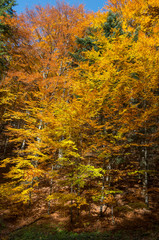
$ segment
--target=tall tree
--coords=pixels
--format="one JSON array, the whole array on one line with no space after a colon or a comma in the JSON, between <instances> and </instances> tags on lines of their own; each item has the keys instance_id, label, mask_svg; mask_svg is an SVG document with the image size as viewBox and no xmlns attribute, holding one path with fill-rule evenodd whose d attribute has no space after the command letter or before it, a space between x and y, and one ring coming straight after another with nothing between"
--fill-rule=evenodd
<instances>
[{"instance_id":1,"label":"tall tree","mask_svg":"<svg viewBox=\"0 0 159 240\"><path fill-rule=\"evenodd\" d=\"M15 0L2 0L0 3L0 68L1 74L4 69L6 69L7 61L7 57L6 59L7 53L7 48L6 44L7 40L11 34L11 30L10 26L6 23L5 22L5 18L6 18L13 15L13 6L15 6Z\"/></svg>"},{"instance_id":2,"label":"tall tree","mask_svg":"<svg viewBox=\"0 0 159 240\"><path fill-rule=\"evenodd\" d=\"M10 70L3 85L9 88L15 98L14 109L9 109L6 114L10 123L8 130L12 136L9 141L14 143L15 149L13 157L4 159L2 166L6 166L6 164L13 164L8 173L7 177L12 179L10 185L13 192L17 192L11 200L18 201L31 202L31 193L37 183L39 178L45 178L50 180L50 193L52 193L52 182L56 180L60 187L63 178L66 178L63 184L70 189L70 198L72 195L73 183L72 183L74 176L70 177L74 169L68 166L73 166L79 156L74 138L70 127L72 123L70 116L72 84L68 76L68 72L70 61L70 56L68 52L73 50L76 44L74 40L78 30L79 37L83 35L85 31L85 26L89 25L89 20L87 21L82 4L77 8L62 3L54 7L47 6L45 9L38 5L35 10L28 11L16 20L18 25L16 38L11 49L12 57L10 63ZM66 198L62 194L60 199ZM75 115L77 111L75 107Z\"/></svg>"}]
</instances>

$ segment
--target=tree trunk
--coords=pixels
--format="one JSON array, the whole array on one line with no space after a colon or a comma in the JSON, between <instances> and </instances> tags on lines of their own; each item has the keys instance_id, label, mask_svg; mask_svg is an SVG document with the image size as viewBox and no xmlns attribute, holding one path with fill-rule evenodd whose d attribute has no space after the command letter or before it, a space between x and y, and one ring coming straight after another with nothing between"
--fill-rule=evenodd
<instances>
[{"instance_id":1,"label":"tree trunk","mask_svg":"<svg viewBox=\"0 0 159 240\"><path fill-rule=\"evenodd\" d=\"M148 190L147 192L148 188L148 172L147 174L148 166L147 152L147 148L145 145L143 152L144 150L144 155L142 161L144 168L145 173L144 171L143 182L143 193L145 201L145 203L147 206L148 208L149 206L149 201Z\"/></svg>"},{"instance_id":2,"label":"tree trunk","mask_svg":"<svg viewBox=\"0 0 159 240\"><path fill-rule=\"evenodd\" d=\"M72 225L73 222L73 207L72 209L73 200L71 198L71 202L70 213L70 221ZM73 187L71 183L71 193L73 193Z\"/></svg>"},{"instance_id":3,"label":"tree trunk","mask_svg":"<svg viewBox=\"0 0 159 240\"><path fill-rule=\"evenodd\" d=\"M115 223L114 216L114 208L112 204L111 208L111 212L112 220L112 225L116 224Z\"/></svg>"},{"instance_id":4,"label":"tree trunk","mask_svg":"<svg viewBox=\"0 0 159 240\"><path fill-rule=\"evenodd\" d=\"M104 196L105 182L105 178L103 174L102 185L101 194L101 198L100 203L101 201L100 210L100 217L104 216L103 215L103 206Z\"/></svg>"},{"instance_id":5,"label":"tree trunk","mask_svg":"<svg viewBox=\"0 0 159 240\"><path fill-rule=\"evenodd\" d=\"M51 196L53 185L53 179L51 176L50 185L50 194ZM51 201L52 200L49 200L48 205L48 215L50 215ZM52 165L51 170L53 173L54 168L53 164Z\"/></svg>"}]
</instances>

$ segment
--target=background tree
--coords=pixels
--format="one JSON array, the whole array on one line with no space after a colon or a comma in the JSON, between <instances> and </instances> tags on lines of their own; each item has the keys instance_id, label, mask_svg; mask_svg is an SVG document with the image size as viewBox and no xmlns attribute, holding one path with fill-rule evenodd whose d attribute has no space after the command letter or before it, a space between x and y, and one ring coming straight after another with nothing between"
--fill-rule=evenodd
<instances>
[{"instance_id":1,"label":"background tree","mask_svg":"<svg viewBox=\"0 0 159 240\"><path fill-rule=\"evenodd\" d=\"M2 72L6 69L7 65L7 51L8 53L7 47L7 43L6 45L8 38L12 37L11 36L11 29L9 25L10 24L5 23L5 19L9 16L13 16L13 6L15 6L15 0L2 0L0 4L0 69L1 75L2 77Z\"/></svg>"},{"instance_id":2,"label":"background tree","mask_svg":"<svg viewBox=\"0 0 159 240\"><path fill-rule=\"evenodd\" d=\"M14 24L11 24L14 22L13 17L13 6L15 6L15 1L10 1L2 0L0 3L0 88L1 86L0 93L0 131L1 135L0 140L1 144L0 145L0 159L3 158L6 153L6 149L8 141L8 137L4 134L4 127L6 123L6 121L4 115L5 111L7 111L8 107L12 105L12 94L7 87L5 89L3 86L3 82L5 81L5 77L7 73L9 67L11 55L9 52L10 50L10 44L13 38L13 34Z\"/></svg>"}]
</instances>

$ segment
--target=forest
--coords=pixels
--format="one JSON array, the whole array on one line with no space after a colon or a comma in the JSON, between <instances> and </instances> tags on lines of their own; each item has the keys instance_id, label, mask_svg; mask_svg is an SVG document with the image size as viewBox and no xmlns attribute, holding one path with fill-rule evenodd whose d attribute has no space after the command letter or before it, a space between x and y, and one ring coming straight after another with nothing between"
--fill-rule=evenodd
<instances>
[{"instance_id":1,"label":"forest","mask_svg":"<svg viewBox=\"0 0 159 240\"><path fill-rule=\"evenodd\" d=\"M55 6L47 5L43 7L39 5L19 15L14 11L16 0L1 0L0 5L0 231L3 239L24 239L16 237L6 238L5 236L18 229L38 221L62 224L69 230L77 233L68 238L62 237L51 238L41 237L23 238L28 239L150 239L129 236L128 238L95 235L91 238L76 236L78 232L102 232L108 229L135 228L153 226L159 226L159 166L158 162L159 150L158 146L159 140L159 2L155 0L109 0L107 5L97 12L87 12L83 5L72 6L64 2L57 2ZM159 236L159 229L158 234L150 238L157 240Z\"/></svg>"}]
</instances>

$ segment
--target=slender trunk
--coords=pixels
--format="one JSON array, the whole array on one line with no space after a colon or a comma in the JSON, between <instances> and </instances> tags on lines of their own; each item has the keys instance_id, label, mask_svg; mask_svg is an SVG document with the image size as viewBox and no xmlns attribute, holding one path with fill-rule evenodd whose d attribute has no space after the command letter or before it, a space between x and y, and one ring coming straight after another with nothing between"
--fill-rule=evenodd
<instances>
[{"instance_id":1,"label":"slender trunk","mask_svg":"<svg viewBox=\"0 0 159 240\"><path fill-rule=\"evenodd\" d=\"M115 224L114 213L114 208L112 204L111 209L112 222L113 226Z\"/></svg>"},{"instance_id":2,"label":"slender trunk","mask_svg":"<svg viewBox=\"0 0 159 240\"><path fill-rule=\"evenodd\" d=\"M33 160L32 163L32 164L36 169L38 166L38 160ZM32 189L29 193L29 205L31 205L32 195ZM35 177L33 177L30 184L30 187L33 188L33 184L35 179ZM42 120L40 120L40 123L38 127L39 130L42 129ZM36 140L37 140L38 144L39 143L41 142L41 138L38 136ZM22 146L24 142L24 144L26 143L24 141L26 140L24 140L22 144Z\"/></svg>"},{"instance_id":3,"label":"slender trunk","mask_svg":"<svg viewBox=\"0 0 159 240\"><path fill-rule=\"evenodd\" d=\"M29 208L31 206L32 198L32 191L30 191L29 194ZM33 185L34 177L31 182L31 186L30 186L32 189Z\"/></svg>"},{"instance_id":4,"label":"slender trunk","mask_svg":"<svg viewBox=\"0 0 159 240\"><path fill-rule=\"evenodd\" d=\"M59 149L58 157L59 159L63 157L63 153L62 149Z\"/></svg>"},{"instance_id":5,"label":"slender trunk","mask_svg":"<svg viewBox=\"0 0 159 240\"><path fill-rule=\"evenodd\" d=\"M100 208L100 215L102 218L103 214L103 207L104 197L105 183L105 177L103 172L102 182L101 197L100 203L101 201ZM103 170L105 170L105 159L103 159ZM104 145L103 148L105 147Z\"/></svg>"},{"instance_id":6,"label":"slender trunk","mask_svg":"<svg viewBox=\"0 0 159 240\"><path fill-rule=\"evenodd\" d=\"M8 143L8 137L6 137L5 141L4 150L4 154L3 152L4 156L5 158L5 156Z\"/></svg>"},{"instance_id":7,"label":"slender trunk","mask_svg":"<svg viewBox=\"0 0 159 240\"><path fill-rule=\"evenodd\" d=\"M25 139L24 139L21 146L21 150L25 150L24 149L26 141Z\"/></svg>"},{"instance_id":8,"label":"slender trunk","mask_svg":"<svg viewBox=\"0 0 159 240\"><path fill-rule=\"evenodd\" d=\"M143 193L145 201L145 203L147 206L148 208L149 204L149 200L148 191L147 192L148 188L148 172L147 174L148 166L147 152L147 148L145 145L144 150L144 154L143 158L144 170L145 170L143 180Z\"/></svg>"},{"instance_id":9,"label":"slender trunk","mask_svg":"<svg viewBox=\"0 0 159 240\"><path fill-rule=\"evenodd\" d=\"M101 201L100 208L100 217L104 216L103 215L103 207L104 197L105 183L105 178L103 174L102 185L101 194L101 198L100 203Z\"/></svg>"},{"instance_id":10,"label":"slender trunk","mask_svg":"<svg viewBox=\"0 0 159 240\"><path fill-rule=\"evenodd\" d=\"M102 194L101 199L100 212L100 217L104 216L103 215L103 205L104 195L103 197L104 186L102 186Z\"/></svg>"},{"instance_id":11,"label":"slender trunk","mask_svg":"<svg viewBox=\"0 0 159 240\"><path fill-rule=\"evenodd\" d=\"M107 166L107 168L108 172L107 170L106 183L107 181L109 188L110 186L111 178L110 177L110 173L109 173L111 169L111 163L109 162Z\"/></svg>"},{"instance_id":12,"label":"slender trunk","mask_svg":"<svg viewBox=\"0 0 159 240\"><path fill-rule=\"evenodd\" d=\"M145 200L145 204L146 204L148 208L149 204L149 200L148 191L147 192L148 188L148 172L147 174L148 166L148 153L146 145L147 142L146 141L147 134L146 121L143 123L145 124L144 131L144 136L145 134L144 138L145 136L144 145L145 145L143 151L143 158L142 160L144 169L145 173L144 171L143 186L143 192ZM144 99L144 109L146 112L146 102Z\"/></svg>"},{"instance_id":13,"label":"slender trunk","mask_svg":"<svg viewBox=\"0 0 159 240\"><path fill-rule=\"evenodd\" d=\"M51 196L53 185L53 179L51 176L50 185L50 194ZM52 200L49 200L48 205L48 215L50 215L51 201ZM52 165L51 170L53 173L54 168L53 164Z\"/></svg>"},{"instance_id":14,"label":"slender trunk","mask_svg":"<svg viewBox=\"0 0 159 240\"><path fill-rule=\"evenodd\" d=\"M72 209L73 200L71 198L71 202L70 213L70 221L72 225L73 222L73 207ZM73 193L73 185L71 183L71 193Z\"/></svg>"}]
</instances>

